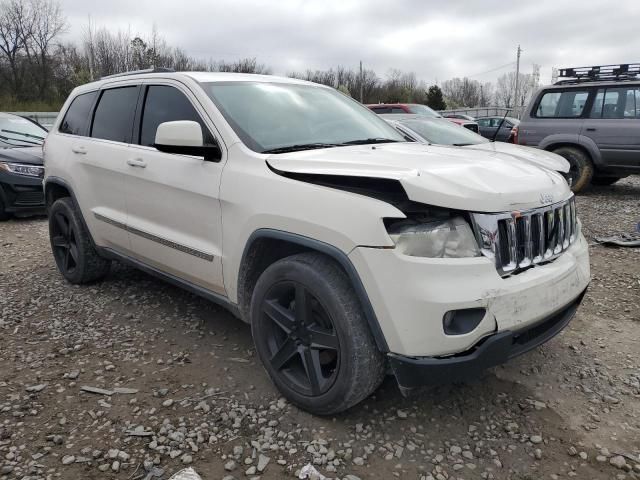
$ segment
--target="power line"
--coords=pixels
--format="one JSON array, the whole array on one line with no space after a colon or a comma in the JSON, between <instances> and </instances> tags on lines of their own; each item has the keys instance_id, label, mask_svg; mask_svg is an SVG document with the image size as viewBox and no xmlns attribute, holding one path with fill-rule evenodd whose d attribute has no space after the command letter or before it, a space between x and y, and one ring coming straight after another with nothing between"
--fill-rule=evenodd
<instances>
[{"instance_id":1,"label":"power line","mask_svg":"<svg viewBox=\"0 0 640 480\"><path fill-rule=\"evenodd\" d=\"M512 61L508 63L480 73L478 73L471 75L466 75L466 77L474 77L481 76L485 74L494 72L495 71L500 70L507 67L512 66L517 63Z\"/></svg>"}]
</instances>

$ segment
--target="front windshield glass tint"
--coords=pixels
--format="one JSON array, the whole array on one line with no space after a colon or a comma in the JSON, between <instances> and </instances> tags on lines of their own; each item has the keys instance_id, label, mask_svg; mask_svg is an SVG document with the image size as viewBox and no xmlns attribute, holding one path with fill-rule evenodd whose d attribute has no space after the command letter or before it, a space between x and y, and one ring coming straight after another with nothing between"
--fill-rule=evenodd
<instances>
[{"instance_id":1,"label":"front windshield glass tint","mask_svg":"<svg viewBox=\"0 0 640 480\"><path fill-rule=\"evenodd\" d=\"M203 84L204 89L216 104L227 121L246 146L257 152L264 152L270 150L298 145L317 144L337 145L352 142L363 142L369 139L388 139L395 142L405 141L401 135L369 109L333 89L313 86L282 83L250 82L213 82Z\"/></svg>"},{"instance_id":2,"label":"front windshield glass tint","mask_svg":"<svg viewBox=\"0 0 640 480\"><path fill-rule=\"evenodd\" d=\"M37 146L41 145L48 132L30 121L21 117L13 115L2 115L0 118L0 147L9 148L16 147Z\"/></svg>"},{"instance_id":3,"label":"front windshield glass tint","mask_svg":"<svg viewBox=\"0 0 640 480\"><path fill-rule=\"evenodd\" d=\"M424 105L418 104L413 104L409 106L412 113L432 118L440 118L441 115L429 107Z\"/></svg>"},{"instance_id":4,"label":"front windshield glass tint","mask_svg":"<svg viewBox=\"0 0 640 480\"><path fill-rule=\"evenodd\" d=\"M430 143L442 145L474 145L488 142L488 140L477 134L463 127L457 125L447 120L434 120L428 121L417 119L410 119L400 122L418 134Z\"/></svg>"}]
</instances>

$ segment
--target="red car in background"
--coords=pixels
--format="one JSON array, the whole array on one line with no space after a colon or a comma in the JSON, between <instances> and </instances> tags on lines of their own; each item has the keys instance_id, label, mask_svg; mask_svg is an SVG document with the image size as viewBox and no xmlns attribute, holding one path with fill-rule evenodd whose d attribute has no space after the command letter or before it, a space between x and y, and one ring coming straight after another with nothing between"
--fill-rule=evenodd
<instances>
[{"instance_id":1,"label":"red car in background","mask_svg":"<svg viewBox=\"0 0 640 480\"><path fill-rule=\"evenodd\" d=\"M444 117L426 105L419 104L398 103L394 104L371 104L365 105L377 114L413 114L425 116L432 118L444 118ZM477 122L456 118L445 118L454 123L470 130L476 133L479 133L479 127Z\"/></svg>"}]
</instances>

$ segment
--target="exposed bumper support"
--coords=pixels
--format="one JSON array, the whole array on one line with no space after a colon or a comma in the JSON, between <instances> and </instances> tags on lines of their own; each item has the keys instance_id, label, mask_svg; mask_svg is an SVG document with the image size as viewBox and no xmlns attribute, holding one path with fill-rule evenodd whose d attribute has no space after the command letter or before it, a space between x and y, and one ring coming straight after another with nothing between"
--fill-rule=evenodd
<instances>
[{"instance_id":1,"label":"exposed bumper support","mask_svg":"<svg viewBox=\"0 0 640 480\"><path fill-rule=\"evenodd\" d=\"M548 317L521 330L515 331L505 331L486 337L471 349L458 355L446 357L409 357L393 354L389 354L390 365L402 391L421 386L468 380L478 376L486 369L501 364L546 342L555 336L567 326L573 317L585 294L586 288L576 299L559 311Z\"/></svg>"}]
</instances>

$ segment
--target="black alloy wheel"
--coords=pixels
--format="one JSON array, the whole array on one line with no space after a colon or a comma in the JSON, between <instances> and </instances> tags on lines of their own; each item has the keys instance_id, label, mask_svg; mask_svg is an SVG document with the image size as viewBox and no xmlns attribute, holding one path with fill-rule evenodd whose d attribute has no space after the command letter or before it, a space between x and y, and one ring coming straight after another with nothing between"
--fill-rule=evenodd
<instances>
[{"instance_id":1,"label":"black alloy wheel","mask_svg":"<svg viewBox=\"0 0 640 480\"><path fill-rule=\"evenodd\" d=\"M58 269L65 279L74 284L80 284L89 283L102 278L109 272L110 264L109 260L101 257L97 252L82 219L81 213L70 197L64 197L55 201L48 210L49 232L51 246L54 259Z\"/></svg>"},{"instance_id":2,"label":"black alloy wheel","mask_svg":"<svg viewBox=\"0 0 640 480\"><path fill-rule=\"evenodd\" d=\"M306 252L289 256L276 261L263 271L253 289L250 307L250 322L257 353L266 371L276 386L286 398L299 407L317 415L331 415L352 407L372 393L382 382L385 372L385 357L377 346L359 300L345 271L329 257L316 252Z\"/></svg>"},{"instance_id":3,"label":"black alloy wheel","mask_svg":"<svg viewBox=\"0 0 640 480\"><path fill-rule=\"evenodd\" d=\"M75 233L73 225L64 212L56 212L51 221L51 241L54 257L59 268L64 276L73 275L78 265L79 251Z\"/></svg>"},{"instance_id":4,"label":"black alloy wheel","mask_svg":"<svg viewBox=\"0 0 640 480\"><path fill-rule=\"evenodd\" d=\"M301 284L289 281L285 281L273 285L262 302L262 314L271 366L291 389L303 395L319 396L325 393L332 387L340 367L340 344L331 317L318 299Z\"/></svg>"}]
</instances>

